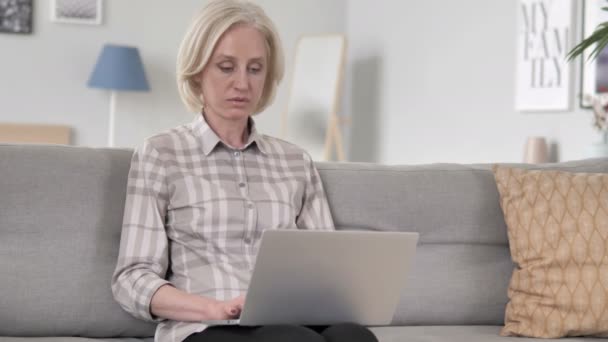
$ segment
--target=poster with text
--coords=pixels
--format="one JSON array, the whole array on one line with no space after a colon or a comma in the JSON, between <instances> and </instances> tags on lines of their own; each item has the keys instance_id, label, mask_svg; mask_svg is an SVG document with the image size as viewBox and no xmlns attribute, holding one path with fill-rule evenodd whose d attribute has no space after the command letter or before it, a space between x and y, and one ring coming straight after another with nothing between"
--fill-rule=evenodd
<instances>
[{"instance_id":1,"label":"poster with text","mask_svg":"<svg viewBox=\"0 0 608 342\"><path fill-rule=\"evenodd\" d=\"M574 4L573 0L519 0L518 7L516 73L516 91L515 108L519 111L557 111L570 109L571 103L571 78L570 65L566 60L566 56L571 47Z\"/></svg>"}]
</instances>

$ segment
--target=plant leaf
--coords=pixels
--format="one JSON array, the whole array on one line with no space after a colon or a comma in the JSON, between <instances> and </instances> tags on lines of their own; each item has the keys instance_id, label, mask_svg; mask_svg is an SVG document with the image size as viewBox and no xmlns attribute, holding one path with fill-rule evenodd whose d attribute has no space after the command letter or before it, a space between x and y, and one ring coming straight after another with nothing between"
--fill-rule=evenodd
<instances>
[{"instance_id":1,"label":"plant leaf","mask_svg":"<svg viewBox=\"0 0 608 342\"><path fill-rule=\"evenodd\" d=\"M567 62L572 60L583 53L587 49L591 47L592 45L597 44L589 55L587 59L588 60L596 59L599 54L608 44L608 22L603 22L598 25L592 34L588 37L584 39L578 44L566 55ZM608 11L608 6L604 6L601 10Z\"/></svg>"},{"instance_id":2,"label":"plant leaf","mask_svg":"<svg viewBox=\"0 0 608 342\"><path fill-rule=\"evenodd\" d=\"M567 56L567 60L569 61L582 54L583 52L594 44L597 44L593 50L590 54L588 59L594 59L603 49L608 43L608 21L599 25L596 29L590 36L586 38L577 45L569 52Z\"/></svg>"},{"instance_id":3,"label":"plant leaf","mask_svg":"<svg viewBox=\"0 0 608 342\"><path fill-rule=\"evenodd\" d=\"M594 49L590 54L587 60L592 59L596 59L599 54L608 44L608 26L604 27L606 28L603 28L604 32L601 38L597 43L597 44Z\"/></svg>"}]
</instances>

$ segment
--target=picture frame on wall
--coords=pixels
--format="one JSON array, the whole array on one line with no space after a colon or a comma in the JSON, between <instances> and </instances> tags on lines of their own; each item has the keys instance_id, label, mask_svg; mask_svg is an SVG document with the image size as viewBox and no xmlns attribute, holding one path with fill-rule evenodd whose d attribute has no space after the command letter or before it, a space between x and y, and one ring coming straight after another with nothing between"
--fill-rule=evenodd
<instances>
[{"instance_id":1,"label":"picture frame on wall","mask_svg":"<svg viewBox=\"0 0 608 342\"><path fill-rule=\"evenodd\" d=\"M580 107L585 108L591 108L592 105L591 100L600 93L608 93L608 48L605 48L598 54L596 59L591 60L589 57L593 49L586 49L583 53L581 59L581 78ZM591 0L583 0L582 36L581 40L591 35L596 28L600 23L608 21L608 12L601 9L606 6L605 1Z\"/></svg>"},{"instance_id":2,"label":"picture frame on wall","mask_svg":"<svg viewBox=\"0 0 608 342\"><path fill-rule=\"evenodd\" d=\"M518 0L517 34L515 108L519 112L543 112L566 111L570 109L572 104L571 64L567 62L566 57L573 39L572 29L575 16L575 2L571 0Z\"/></svg>"},{"instance_id":3,"label":"picture frame on wall","mask_svg":"<svg viewBox=\"0 0 608 342\"><path fill-rule=\"evenodd\" d=\"M32 33L32 24L33 0L0 0L0 33L7 33L28 34Z\"/></svg>"},{"instance_id":4,"label":"picture frame on wall","mask_svg":"<svg viewBox=\"0 0 608 342\"><path fill-rule=\"evenodd\" d=\"M98 25L102 24L103 0L50 0L51 21L59 23L81 24Z\"/></svg>"}]
</instances>

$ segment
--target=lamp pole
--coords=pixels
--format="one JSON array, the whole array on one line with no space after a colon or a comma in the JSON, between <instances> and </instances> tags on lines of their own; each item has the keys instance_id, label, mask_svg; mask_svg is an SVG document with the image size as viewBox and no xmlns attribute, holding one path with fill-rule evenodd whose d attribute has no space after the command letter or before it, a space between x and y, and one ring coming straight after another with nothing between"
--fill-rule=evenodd
<instances>
[{"instance_id":1,"label":"lamp pole","mask_svg":"<svg viewBox=\"0 0 608 342\"><path fill-rule=\"evenodd\" d=\"M113 148L114 144L114 138L115 134L114 130L115 124L116 99L116 91L111 89L110 94L110 98L109 119L108 140L108 146Z\"/></svg>"}]
</instances>

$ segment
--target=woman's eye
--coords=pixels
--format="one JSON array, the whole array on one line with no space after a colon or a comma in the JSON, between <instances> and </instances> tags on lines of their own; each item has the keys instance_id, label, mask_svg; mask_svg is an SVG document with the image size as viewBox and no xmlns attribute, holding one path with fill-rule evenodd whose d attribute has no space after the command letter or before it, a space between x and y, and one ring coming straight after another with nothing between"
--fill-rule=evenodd
<instances>
[{"instance_id":1,"label":"woman's eye","mask_svg":"<svg viewBox=\"0 0 608 342\"><path fill-rule=\"evenodd\" d=\"M233 67L223 66L219 66L219 68L222 72L227 73L231 72L233 71Z\"/></svg>"},{"instance_id":2,"label":"woman's eye","mask_svg":"<svg viewBox=\"0 0 608 342\"><path fill-rule=\"evenodd\" d=\"M253 68L249 68L249 71L254 74L255 74L259 73L262 69L258 67L251 67Z\"/></svg>"}]
</instances>

